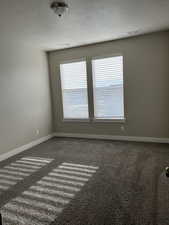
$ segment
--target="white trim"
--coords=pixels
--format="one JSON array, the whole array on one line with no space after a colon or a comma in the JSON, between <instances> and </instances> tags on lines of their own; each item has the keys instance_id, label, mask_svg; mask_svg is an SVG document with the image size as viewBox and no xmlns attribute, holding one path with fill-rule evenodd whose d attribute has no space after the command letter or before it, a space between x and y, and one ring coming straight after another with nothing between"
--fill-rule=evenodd
<instances>
[{"instance_id":1,"label":"white trim","mask_svg":"<svg viewBox=\"0 0 169 225\"><path fill-rule=\"evenodd\" d=\"M71 119L65 118L61 121L64 122L90 122L90 121L89 117L88 119L77 119L73 118Z\"/></svg>"},{"instance_id":2,"label":"white trim","mask_svg":"<svg viewBox=\"0 0 169 225\"><path fill-rule=\"evenodd\" d=\"M99 118L95 118L91 121L95 123L96 121L96 123L99 122L104 122L102 123L106 122L107 124L107 122L114 123L125 123L126 122L126 118L121 118L117 119L113 118L115 119L110 119L102 118L104 119Z\"/></svg>"},{"instance_id":3,"label":"white trim","mask_svg":"<svg viewBox=\"0 0 169 225\"><path fill-rule=\"evenodd\" d=\"M59 66L65 64L75 63L84 62L84 61L87 62L87 61L86 57L83 57L79 58L65 60L62 60L58 62L58 64ZM87 63L86 62L86 64L87 64Z\"/></svg>"},{"instance_id":4,"label":"white trim","mask_svg":"<svg viewBox=\"0 0 169 225\"><path fill-rule=\"evenodd\" d=\"M168 143L169 145L169 138L162 138L148 137L144 137L128 136L120 136L108 135L104 135L88 134L71 133L55 133L55 137L67 137L78 138L91 139L95 139L112 140L126 141L141 142L146 142L163 143Z\"/></svg>"},{"instance_id":5,"label":"white trim","mask_svg":"<svg viewBox=\"0 0 169 225\"><path fill-rule=\"evenodd\" d=\"M96 60L108 58L119 57L121 56L122 57L125 55L121 52L120 54L120 52L118 53L105 54L101 54L94 56L91 57L91 61Z\"/></svg>"},{"instance_id":6,"label":"white trim","mask_svg":"<svg viewBox=\"0 0 169 225\"><path fill-rule=\"evenodd\" d=\"M51 134L47 136L46 136L34 141L20 147L14 149L8 152L1 155L0 156L0 162L4 160L17 154L29 149L46 141L50 139L55 136L55 134Z\"/></svg>"}]
</instances>

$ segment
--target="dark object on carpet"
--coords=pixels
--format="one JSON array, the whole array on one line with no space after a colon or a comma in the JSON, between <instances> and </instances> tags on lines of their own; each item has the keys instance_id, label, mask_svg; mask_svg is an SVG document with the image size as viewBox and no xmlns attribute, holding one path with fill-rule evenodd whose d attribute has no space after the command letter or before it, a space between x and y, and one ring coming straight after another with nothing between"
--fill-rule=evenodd
<instances>
[{"instance_id":1,"label":"dark object on carpet","mask_svg":"<svg viewBox=\"0 0 169 225\"><path fill-rule=\"evenodd\" d=\"M166 167L165 172L166 170L166 176L169 177L169 167Z\"/></svg>"},{"instance_id":2,"label":"dark object on carpet","mask_svg":"<svg viewBox=\"0 0 169 225\"><path fill-rule=\"evenodd\" d=\"M0 213L0 225L2 225L2 215Z\"/></svg>"}]
</instances>

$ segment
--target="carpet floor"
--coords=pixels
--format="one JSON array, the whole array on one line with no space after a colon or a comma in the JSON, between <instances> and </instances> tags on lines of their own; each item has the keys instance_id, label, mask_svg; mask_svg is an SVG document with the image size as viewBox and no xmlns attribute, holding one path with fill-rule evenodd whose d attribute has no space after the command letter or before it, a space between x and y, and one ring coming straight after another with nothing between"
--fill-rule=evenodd
<instances>
[{"instance_id":1,"label":"carpet floor","mask_svg":"<svg viewBox=\"0 0 169 225\"><path fill-rule=\"evenodd\" d=\"M169 165L169 144L139 143L114 141L92 140L65 138L54 138L33 148L23 152L0 163L0 207L3 219L3 225L169 225L169 178L166 177L164 168Z\"/></svg>"}]
</instances>

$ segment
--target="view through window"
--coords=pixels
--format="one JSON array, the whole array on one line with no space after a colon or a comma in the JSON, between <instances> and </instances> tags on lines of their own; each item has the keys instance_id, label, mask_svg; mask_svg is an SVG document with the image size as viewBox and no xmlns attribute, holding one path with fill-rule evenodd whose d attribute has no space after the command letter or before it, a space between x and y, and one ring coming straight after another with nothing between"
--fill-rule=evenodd
<instances>
[{"instance_id":1,"label":"view through window","mask_svg":"<svg viewBox=\"0 0 169 225\"><path fill-rule=\"evenodd\" d=\"M86 61L81 61L79 62L75 62L63 64L60 65L61 79L62 92L63 110L64 118L67 119L85 119L89 117L88 110L88 104L87 83Z\"/></svg>"},{"instance_id":2,"label":"view through window","mask_svg":"<svg viewBox=\"0 0 169 225\"><path fill-rule=\"evenodd\" d=\"M96 119L123 119L124 117L124 110L123 89L123 57L121 56L117 56L115 57L111 57L99 59L96 59L92 60L93 81L94 103L94 115Z\"/></svg>"}]
</instances>

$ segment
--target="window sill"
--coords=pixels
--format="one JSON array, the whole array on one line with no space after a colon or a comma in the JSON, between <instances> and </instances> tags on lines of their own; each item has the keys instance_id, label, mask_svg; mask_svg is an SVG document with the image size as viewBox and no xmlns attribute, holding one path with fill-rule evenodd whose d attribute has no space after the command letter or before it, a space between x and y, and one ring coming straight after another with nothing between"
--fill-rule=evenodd
<instances>
[{"instance_id":1,"label":"window sill","mask_svg":"<svg viewBox=\"0 0 169 225\"><path fill-rule=\"evenodd\" d=\"M63 119L62 122L90 122L90 119Z\"/></svg>"},{"instance_id":2,"label":"window sill","mask_svg":"<svg viewBox=\"0 0 169 225\"><path fill-rule=\"evenodd\" d=\"M95 118L94 117L93 122L101 122L105 123L103 122L110 123L125 123L126 122L126 118L112 119L105 119L97 118L99 119Z\"/></svg>"},{"instance_id":3,"label":"window sill","mask_svg":"<svg viewBox=\"0 0 169 225\"><path fill-rule=\"evenodd\" d=\"M62 122L70 122L74 123L72 122L78 122L80 123L83 122L81 123L85 122L98 123L96 122L101 123L124 123L126 122L126 118L112 119L108 119L94 118L93 120L87 119L63 119Z\"/></svg>"}]
</instances>

